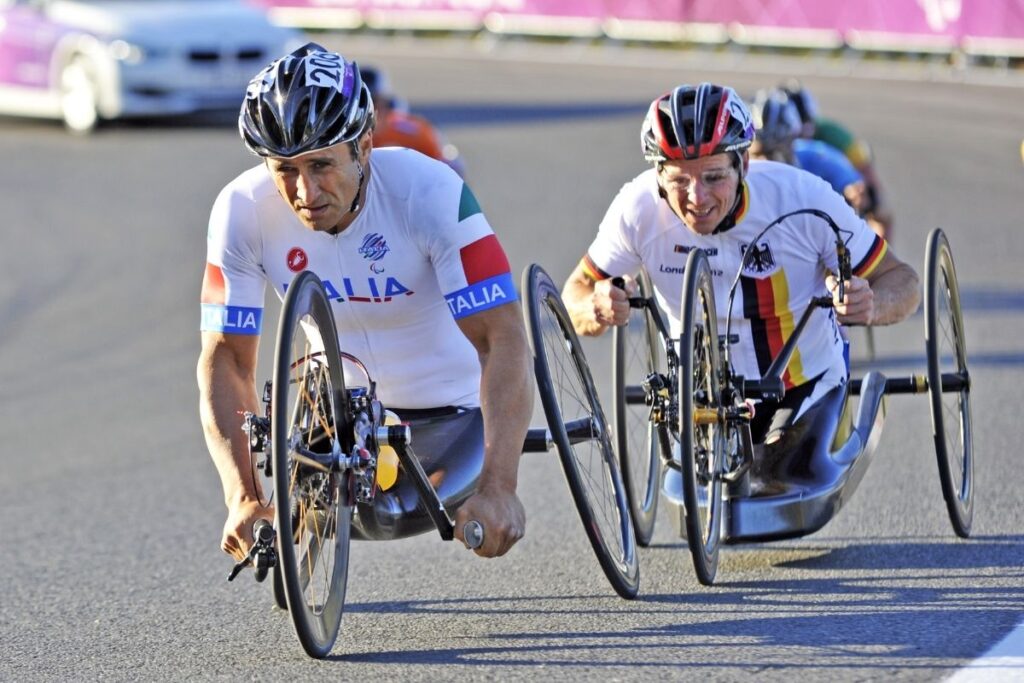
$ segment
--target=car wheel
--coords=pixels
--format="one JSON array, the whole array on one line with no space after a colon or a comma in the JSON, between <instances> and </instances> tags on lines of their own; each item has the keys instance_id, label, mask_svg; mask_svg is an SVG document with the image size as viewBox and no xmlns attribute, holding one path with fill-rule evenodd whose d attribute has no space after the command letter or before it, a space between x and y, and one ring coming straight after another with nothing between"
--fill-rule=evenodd
<instances>
[{"instance_id":1,"label":"car wheel","mask_svg":"<svg viewBox=\"0 0 1024 683\"><path fill-rule=\"evenodd\" d=\"M61 72L60 86L60 102L62 118L67 129L73 133L83 135L92 132L96 127L99 121L96 86L87 62L84 58L78 57L69 62Z\"/></svg>"}]
</instances>

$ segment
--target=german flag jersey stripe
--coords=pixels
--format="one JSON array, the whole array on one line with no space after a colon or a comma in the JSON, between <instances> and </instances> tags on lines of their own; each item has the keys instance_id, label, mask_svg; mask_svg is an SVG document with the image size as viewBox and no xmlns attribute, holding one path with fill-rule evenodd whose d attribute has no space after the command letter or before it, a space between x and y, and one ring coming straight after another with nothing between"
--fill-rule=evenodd
<instances>
[{"instance_id":1,"label":"german flag jersey stripe","mask_svg":"<svg viewBox=\"0 0 1024 683\"><path fill-rule=\"evenodd\" d=\"M871 274L883 259L888 250L888 244L882 237L875 236L874 241L868 251L867 255L857 264L852 269L854 275L859 277L866 278Z\"/></svg>"},{"instance_id":2,"label":"german flag jersey stripe","mask_svg":"<svg viewBox=\"0 0 1024 683\"><path fill-rule=\"evenodd\" d=\"M589 278L595 282L609 278L612 276L595 265L589 254L584 256L581 261L581 265L584 272Z\"/></svg>"},{"instance_id":3,"label":"german flag jersey stripe","mask_svg":"<svg viewBox=\"0 0 1024 683\"><path fill-rule=\"evenodd\" d=\"M789 299L789 289L784 268L770 276L763 278L741 277L744 306L744 315L750 322L755 351L761 376L767 371L772 361L779 353L795 329L795 315L787 306ZM787 390L807 382L799 349L797 347L782 378Z\"/></svg>"}]
</instances>

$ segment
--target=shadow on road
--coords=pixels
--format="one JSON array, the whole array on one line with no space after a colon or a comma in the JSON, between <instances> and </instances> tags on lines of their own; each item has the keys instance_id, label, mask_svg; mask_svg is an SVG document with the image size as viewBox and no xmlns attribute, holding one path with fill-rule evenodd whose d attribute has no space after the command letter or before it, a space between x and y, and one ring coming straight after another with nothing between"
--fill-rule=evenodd
<instances>
[{"instance_id":1,"label":"shadow on road","mask_svg":"<svg viewBox=\"0 0 1024 683\"><path fill-rule=\"evenodd\" d=\"M367 613L452 613L465 617L487 615L494 632L479 632L429 649L352 652L332 657L339 662L406 665L415 664L588 667L620 667L641 653L644 669L678 668L681 672L726 666L754 672L798 668L864 670L872 677L891 669L950 670L988 649L993 629L1012 630L1024 609L1024 589L1017 587L1024 563L1024 536L990 536L961 541L890 539L867 543L855 540L836 548L787 545L773 550L797 559L765 560L792 570L839 571L842 577L730 582L682 593L642 595L631 603L604 596L491 596L487 598L352 604L349 610ZM552 630L501 633L503 617L513 615L542 617L553 624ZM558 625L601 622L620 623L623 612L638 626L622 629L565 629ZM493 640L520 642L521 646L490 646L482 644ZM966 570L979 575L971 585L957 578ZM758 547L739 546L737 552L757 552ZM701 650L701 657L686 656Z\"/></svg>"}]
</instances>

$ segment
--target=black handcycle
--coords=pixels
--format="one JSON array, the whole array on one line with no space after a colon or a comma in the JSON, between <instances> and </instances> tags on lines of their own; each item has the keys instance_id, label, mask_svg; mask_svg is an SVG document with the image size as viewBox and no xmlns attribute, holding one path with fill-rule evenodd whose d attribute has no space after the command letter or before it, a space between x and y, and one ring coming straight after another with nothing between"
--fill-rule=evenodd
<instances>
[{"instance_id":1,"label":"black handcycle","mask_svg":"<svg viewBox=\"0 0 1024 683\"><path fill-rule=\"evenodd\" d=\"M750 434L753 399L781 399L785 391L782 378L801 334L815 308L833 306L828 295L811 300L763 378L752 380L735 375L728 360L729 346L720 334L708 258L700 249L690 252L683 275L680 337L673 338L653 296L650 277L640 272L638 295L630 297L631 315L628 325L614 329L614 429L618 453L639 545L647 546L652 538L659 499L673 506L689 546L698 580L707 586L714 583L721 544L787 539L813 533L826 524L852 495L872 458L884 420L884 396L888 394L928 393L941 488L955 534L969 537L973 514L974 484L969 370L959 292L950 245L941 229L933 230L926 244L924 308L927 374L890 379L874 370L827 393L797 441L771 466L771 492L751 492L750 483L755 450ZM821 218L835 233L841 283L850 277L849 256L838 227L826 213L804 210ZM786 214L765 228L770 228L794 214ZM860 396L855 413L853 396Z\"/></svg>"},{"instance_id":2,"label":"black handcycle","mask_svg":"<svg viewBox=\"0 0 1024 683\"><path fill-rule=\"evenodd\" d=\"M252 477L266 507L275 509L274 524L262 520L254 526L255 542L248 557L235 565L228 580L250 565L258 581L272 575L276 604L290 613L300 643L311 657L326 657L336 641L344 610L351 539L387 540L435 528L444 541L455 537L450 511L472 494L481 467L480 450L447 449L452 443L483 438L480 410L416 416L405 422L396 421L378 399L374 380L359 359L340 349L330 300L318 276L305 270L289 285L283 304L276 343L273 376L264 389L265 415L246 414L244 428L249 436ZM523 308L547 427L529 429L523 452L558 452L572 497L599 563L615 591L625 599L637 596L639 566L628 501L611 441L611 430L598 400L592 376L556 287L544 270L535 264L524 271L522 281ZM397 481L381 482L386 455L393 452L398 458ZM464 530L468 545L479 545L487 531L471 521ZM341 363L349 363L349 377L362 376L358 386L347 384ZM416 439L422 458L413 452L412 433L427 435Z\"/></svg>"}]
</instances>

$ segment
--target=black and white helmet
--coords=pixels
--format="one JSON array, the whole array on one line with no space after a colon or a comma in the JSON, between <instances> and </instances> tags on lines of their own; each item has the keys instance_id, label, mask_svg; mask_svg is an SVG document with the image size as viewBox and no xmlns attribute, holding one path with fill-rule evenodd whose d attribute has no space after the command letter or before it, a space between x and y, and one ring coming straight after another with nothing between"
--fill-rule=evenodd
<instances>
[{"instance_id":1,"label":"black and white helmet","mask_svg":"<svg viewBox=\"0 0 1024 683\"><path fill-rule=\"evenodd\" d=\"M249 82L239 118L239 129L246 146L257 155L289 158L311 151L356 140L373 125L373 104L370 92L363 80L357 65L315 43L310 43L270 64Z\"/></svg>"}]
</instances>

